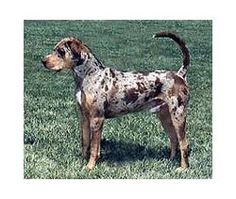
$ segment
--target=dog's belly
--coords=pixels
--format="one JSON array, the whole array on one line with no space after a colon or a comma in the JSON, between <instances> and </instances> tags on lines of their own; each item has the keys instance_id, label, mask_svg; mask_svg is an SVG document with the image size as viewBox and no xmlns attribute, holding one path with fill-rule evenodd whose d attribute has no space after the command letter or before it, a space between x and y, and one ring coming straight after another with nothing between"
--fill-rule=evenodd
<instances>
[{"instance_id":1,"label":"dog's belly","mask_svg":"<svg viewBox=\"0 0 236 199\"><path fill-rule=\"evenodd\" d=\"M143 97L136 101L137 102L127 104L123 101L122 100L118 102L114 103L107 103L104 107L104 114L105 118L111 118L120 116L125 115L129 113L132 113L146 110L151 112L154 113L158 112L161 106L161 105L165 103L163 100L156 98L145 101L145 98Z\"/></svg>"}]
</instances>

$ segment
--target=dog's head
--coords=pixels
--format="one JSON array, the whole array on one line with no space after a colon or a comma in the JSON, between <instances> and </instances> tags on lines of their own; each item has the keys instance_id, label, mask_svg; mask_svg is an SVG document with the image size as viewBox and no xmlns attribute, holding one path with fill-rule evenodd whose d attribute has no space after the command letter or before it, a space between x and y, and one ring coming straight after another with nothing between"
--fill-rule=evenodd
<instances>
[{"instance_id":1,"label":"dog's head","mask_svg":"<svg viewBox=\"0 0 236 199\"><path fill-rule=\"evenodd\" d=\"M72 37L68 37L70 38L65 38L58 42L54 48L54 52L50 54L43 58L42 61L43 64L46 68L57 71L64 69L70 69L74 67L82 64L88 59L89 55L89 49L80 41Z\"/></svg>"}]
</instances>

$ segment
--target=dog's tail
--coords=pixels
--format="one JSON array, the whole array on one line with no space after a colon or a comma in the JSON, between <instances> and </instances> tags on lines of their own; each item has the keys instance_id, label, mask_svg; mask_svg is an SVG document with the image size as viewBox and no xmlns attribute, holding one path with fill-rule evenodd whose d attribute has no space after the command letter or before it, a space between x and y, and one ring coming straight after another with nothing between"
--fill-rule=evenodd
<instances>
[{"instance_id":1,"label":"dog's tail","mask_svg":"<svg viewBox=\"0 0 236 199\"><path fill-rule=\"evenodd\" d=\"M177 74L183 77L184 78L185 78L188 68L188 67L190 64L190 57L188 48L186 46L185 42L180 37L173 33L169 32L159 32L161 33L156 33L156 34L152 36L155 38L164 37L168 37L172 39L177 43L180 48L182 52L183 58L183 62L181 67L178 71Z\"/></svg>"}]
</instances>

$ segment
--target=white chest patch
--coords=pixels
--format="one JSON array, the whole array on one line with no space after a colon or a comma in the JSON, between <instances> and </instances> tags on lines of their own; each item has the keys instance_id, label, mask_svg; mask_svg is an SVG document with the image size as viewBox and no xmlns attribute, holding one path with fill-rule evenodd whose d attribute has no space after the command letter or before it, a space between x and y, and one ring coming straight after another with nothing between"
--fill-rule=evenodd
<instances>
[{"instance_id":1,"label":"white chest patch","mask_svg":"<svg viewBox=\"0 0 236 199\"><path fill-rule=\"evenodd\" d=\"M81 91L78 91L76 94L76 99L81 106Z\"/></svg>"}]
</instances>

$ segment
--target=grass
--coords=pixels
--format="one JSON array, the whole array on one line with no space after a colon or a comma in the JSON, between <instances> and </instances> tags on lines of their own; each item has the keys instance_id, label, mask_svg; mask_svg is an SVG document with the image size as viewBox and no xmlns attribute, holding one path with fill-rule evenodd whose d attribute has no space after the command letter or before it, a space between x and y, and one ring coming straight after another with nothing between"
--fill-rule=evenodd
<instances>
[{"instance_id":1,"label":"grass","mask_svg":"<svg viewBox=\"0 0 236 199\"><path fill-rule=\"evenodd\" d=\"M206 179L212 177L212 21L207 21L25 21L24 26L24 150L24 177L28 179L35 178L48 179L100 178L113 179L138 179L143 178L148 179L155 178L164 179L168 178ZM102 151L102 157L93 171L87 173L83 168L86 163L81 156L79 137L79 117L77 113L77 108L74 96L74 82L70 71L62 71L58 73L48 71L42 68L40 61L43 56L51 52L54 45L63 37L73 36L80 39L86 43L103 63L121 70L137 70L146 71L158 69L179 69L181 62L180 51L176 47L173 41L166 39L156 40L152 38L153 33L165 30L174 31L184 38L190 50L191 56L191 66L188 72L188 79L191 89L191 98L188 109L188 137L191 147L190 162L191 168L186 173L178 173L174 171L179 165L179 157L172 161L168 160L169 152L169 141L160 124L154 115L146 112L133 114L106 121L103 132Z\"/></svg>"}]
</instances>

